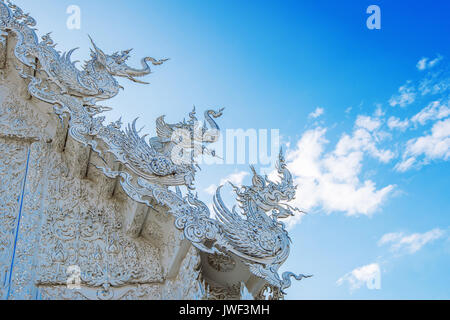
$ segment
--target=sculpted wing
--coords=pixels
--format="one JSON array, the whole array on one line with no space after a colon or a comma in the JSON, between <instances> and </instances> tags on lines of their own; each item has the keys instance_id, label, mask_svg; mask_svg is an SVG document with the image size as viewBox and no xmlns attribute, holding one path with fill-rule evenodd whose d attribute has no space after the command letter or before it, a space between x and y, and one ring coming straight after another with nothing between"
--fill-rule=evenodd
<instances>
[{"instance_id":1,"label":"sculpted wing","mask_svg":"<svg viewBox=\"0 0 450 320\"><path fill-rule=\"evenodd\" d=\"M126 160L131 167L140 171L144 173L149 173L149 169L148 165L152 160L155 154L155 152L148 144L145 140L146 136L141 137L136 129L136 125L137 119L132 122L132 124L128 126L125 132L126 137L127 137L126 141L123 145L123 149L125 149Z\"/></svg>"},{"instance_id":2,"label":"sculpted wing","mask_svg":"<svg viewBox=\"0 0 450 320\"><path fill-rule=\"evenodd\" d=\"M165 122L165 116L162 116L157 119L156 124L156 130L158 138L163 142L170 142L174 131L170 125Z\"/></svg>"},{"instance_id":3,"label":"sculpted wing","mask_svg":"<svg viewBox=\"0 0 450 320\"><path fill-rule=\"evenodd\" d=\"M239 256L245 255L252 260L260 260L266 258L273 258L274 254L273 250L263 247L261 244L262 237L269 232L272 232L267 228L262 227L263 225L249 218L245 219L234 209L231 212L225 205L220 195L221 187L217 191L214 200L214 210L224 232L224 236L233 249L232 251Z\"/></svg>"}]
</instances>

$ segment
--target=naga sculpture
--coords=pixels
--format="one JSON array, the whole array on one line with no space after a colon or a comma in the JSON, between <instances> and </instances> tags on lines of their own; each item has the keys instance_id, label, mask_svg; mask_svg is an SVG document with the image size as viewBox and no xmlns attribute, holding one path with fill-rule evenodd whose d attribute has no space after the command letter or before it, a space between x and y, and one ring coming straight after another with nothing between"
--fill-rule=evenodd
<instances>
[{"instance_id":1,"label":"naga sculpture","mask_svg":"<svg viewBox=\"0 0 450 320\"><path fill-rule=\"evenodd\" d=\"M28 92L34 97L54 106L54 112L62 119L68 115L68 134L75 140L96 152L102 160L106 153L114 155L114 160L123 166L115 172L106 164L97 167L109 178L118 179L125 193L134 200L152 207L154 202L166 207L175 220L175 225L196 248L208 254L234 255L243 261L254 275L265 280L273 291L281 297L290 285L290 278L294 276L298 280L308 276L285 273L280 277L278 270L288 257L290 249L290 239L284 225L281 221L299 211L285 203L294 199L296 189L282 153L279 160L278 169L282 181L278 184L258 175L253 167L253 186L234 187L242 212L228 210L222 200L219 187L214 200L217 219L212 218L208 207L189 191L185 197L181 194L179 186L185 186L192 191L196 170L195 157L205 154L215 156L215 151L207 149L207 145L218 141L220 128L214 120L222 116L223 109L206 111L203 126L197 119L195 109L189 116L189 120L174 124L167 124L164 117L157 118L157 136L147 140L136 128L136 120L123 130L121 120L104 126L105 117L100 115L109 109L96 103L116 96L121 88L115 77L123 77L138 83L146 83L137 79L151 73L150 62L154 67L163 64L167 59L157 60L149 57L142 59L143 69L136 69L126 65L131 49L110 55L104 53L92 40L91 58L80 71L70 59L75 49L61 55L55 48L55 44L48 33L39 41L34 28L35 20L9 1L0 0L0 31L15 35L18 40L13 51L20 64L15 67L21 76L28 81ZM177 187L177 193L168 189L172 186Z\"/></svg>"},{"instance_id":2,"label":"naga sculpture","mask_svg":"<svg viewBox=\"0 0 450 320\"><path fill-rule=\"evenodd\" d=\"M264 279L272 286L280 290L282 294L291 284L290 278L294 277L297 281L311 276L298 275L286 271L280 279L278 270L288 257L290 250L290 238L283 222L279 220L293 216L295 212L302 213L299 209L292 207L283 201L288 202L294 199L296 191L291 174L287 168L283 152L279 153L278 172L281 179L280 183L271 182L268 178L257 174L256 170L252 167L253 177L251 186L236 187L232 185L237 196L240 212L235 207L230 211L223 202L221 195L221 187L219 187L214 198L214 210L218 220L218 224L221 231L221 244L231 253L241 258L253 274Z\"/></svg>"},{"instance_id":3,"label":"naga sculpture","mask_svg":"<svg viewBox=\"0 0 450 320\"><path fill-rule=\"evenodd\" d=\"M138 83L147 84L135 78L141 77L151 74L151 69L147 62L151 62L155 66L161 65L169 59L159 60L149 57L143 58L141 61L143 69L136 69L128 66L126 63L130 56L132 49L108 55L98 48L94 41L90 38L94 50L91 49L91 60L86 61L82 71L77 68L74 62L71 61L71 56L77 48L71 50L61 56L50 50L49 53L55 55L50 59L43 60L42 68L47 71L49 75L60 88L62 94L66 93L83 98L85 102L94 104L98 101L112 98L118 94L121 88L114 77L123 77ZM47 46L53 42L48 33L41 44ZM60 63L54 64L57 59ZM27 61L22 61L26 64Z\"/></svg>"},{"instance_id":4,"label":"naga sculpture","mask_svg":"<svg viewBox=\"0 0 450 320\"><path fill-rule=\"evenodd\" d=\"M296 191L291 174L286 165L285 158L280 151L278 166L281 182L277 183L257 174L254 168L252 186L246 186L239 188L233 185L241 211L237 211L236 206L230 211L223 202L220 191L223 187L219 187L214 198L214 208L216 219L212 218L208 207L190 192L184 198L178 190L177 194L168 192L156 184L151 184L140 178L133 182L133 177L124 172L114 172L104 169L104 174L112 178L121 177L121 185L136 201L149 204L147 198L155 199L159 204L166 206L175 218L175 226L184 232L185 237L197 248L201 251L209 254L234 255L242 260L252 274L266 281L273 294L279 298L283 297L286 289L290 287L292 277L298 280L311 277L310 275L296 274L287 271L280 276L278 270L288 257L290 252L290 239L284 224L281 220L302 212L286 203L294 199Z\"/></svg>"},{"instance_id":5,"label":"naga sculpture","mask_svg":"<svg viewBox=\"0 0 450 320\"><path fill-rule=\"evenodd\" d=\"M55 45L48 32L39 42L34 30L30 28L36 25L35 20L25 13L17 6L8 1L8 6L3 4L0 9L0 15L2 19L2 27L7 31L12 31L19 37L15 49L16 57L25 65L35 70L39 69L47 74L51 81L59 87L61 94L67 94L83 98L84 104L94 105L97 101L110 99L116 96L121 88L114 77L124 77L134 82L145 83L135 78L150 75L151 71L148 61L155 66L161 65L169 59L159 60L149 57L141 59L143 69L135 69L126 64L132 49L108 55L98 48L91 37L90 39L94 50L91 50L91 60L86 61L82 71L76 67L76 62L71 62L71 57L76 48L62 55L54 49ZM39 61L41 67L37 66L35 58Z\"/></svg>"}]
</instances>

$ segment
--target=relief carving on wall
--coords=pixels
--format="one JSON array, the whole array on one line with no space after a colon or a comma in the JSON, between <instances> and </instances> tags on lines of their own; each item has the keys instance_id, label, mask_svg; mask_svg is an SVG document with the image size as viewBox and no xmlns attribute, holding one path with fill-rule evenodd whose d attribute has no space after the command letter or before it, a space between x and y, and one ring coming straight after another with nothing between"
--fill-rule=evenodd
<instances>
[{"instance_id":1,"label":"relief carving on wall","mask_svg":"<svg viewBox=\"0 0 450 320\"><path fill-rule=\"evenodd\" d=\"M163 64L166 60L158 60L148 57L142 59L142 69L136 69L126 65L131 49L106 55L92 40L91 57L80 71L71 60L72 51L62 54L56 51L50 35L46 34L39 40L35 32L36 21L11 2L0 0L0 31L18 38L13 52L19 63L18 74L29 82L28 91L33 97L54 106L54 112L62 119L68 117L70 137L93 150L102 160L110 153L121 166L120 171L114 171L106 165L97 167L107 177L118 180L124 192L133 200L153 208L153 202L165 207L175 219L175 225L197 249L209 254L233 255L242 260L252 274L264 280L281 297L291 284L290 277L300 280L306 276L287 272L280 276L278 271L289 255L291 241L282 221L299 210L286 204L295 197L295 188L282 153L278 168L282 183L275 183L257 174L255 170L252 185L234 189L243 211L229 210L222 201L219 188L214 199L217 219L212 218L207 206L190 192L184 197L178 188L176 193L169 190L170 186L186 186L191 191L196 171L195 156L206 154L216 155L206 147L219 139L219 127L215 121L222 116L223 109L205 111L205 125L199 125L195 110L189 116L189 120L174 124L167 124L162 116L157 121L157 136L147 140L136 128L136 121L122 130L121 120L104 126L105 118L101 114L110 108L97 104L118 95L120 87L115 77L122 77L138 83L145 83L137 78L150 74L151 67ZM130 242L121 232L122 221L113 213L119 211L112 201L94 202L88 196L97 193L96 186L90 186L88 182L72 178L66 172L64 161L54 161L48 172L48 186L42 218L43 233L39 241L44 244L39 250L39 285L63 285L67 277L66 268L70 265L80 265L83 284L89 286L102 286L106 297L110 289L132 283L140 284L159 280L159 265L141 262L155 253L151 247ZM61 155L53 153L52 160ZM186 264L192 266L192 261Z\"/></svg>"},{"instance_id":2,"label":"relief carving on wall","mask_svg":"<svg viewBox=\"0 0 450 320\"><path fill-rule=\"evenodd\" d=\"M117 213L120 212L119 204L112 200L104 200L100 197L92 199L92 195L98 194L98 190L88 181L72 177L63 161L53 161L53 165L49 170L47 195L45 201L44 218L42 224L42 234L40 240L39 259L39 278L37 282L41 286L56 285L66 285L68 277L67 271L70 266L78 266L81 271L81 283L85 286L109 288L133 284L160 283L163 281L158 249L153 247L142 239L130 239L124 235L121 218ZM52 157L57 160L61 154L53 153Z\"/></svg>"},{"instance_id":3,"label":"relief carving on wall","mask_svg":"<svg viewBox=\"0 0 450 320\"><path fill-rule=\"evenodd\" d=\"M9 280L11 273L11 263L13 256L13 250L15 241L15 237L20 209L20 196L22 193L27 159L28 147L25 143L15 142L17 143L11 143L2 138L0 138L0 172L0 298L4 299L8 296Z\"/></svg>"},{"instance_id":4,"label":"relief carving on wall","mask_svg":"<svg viewBox=\"0 0 450 320\"><path fill-rule=\"evenodd\" d=\"M200 300L205 298L205 291L200 279L201 268L200 266L201 260L198 251L192 246L182 263L178 274L176 278L167 280L164 287L162 298L166 300L186 300L184 299Z\"/></svg>"},{"instance_id":5,"label":"relief carving on wall","mask_svg":"<svg viewBox=\"0 0 450 320\"><path fill-rule=\"evenodd\" d=\"M34 298L36 294L36 286L35 288L36 274L35 269L37 265L36 256L36 244L39 243L40 228L42 207L42 195L45 191L45 177L49 151L49 145L43 141L32 143L28 149L28 154L26 158L27 164L24 181L21 205L19 212L20 217L16 234L15 255L12 264L12 269L10 285L9 299L23 299L30 300Z\"/></svg>"},{"instance_id":6,"label":"relief carving on wall","mask_svg":"<svg viewBox=\"0 0 450 320\"><path fill-rule=\"evenodd\" d=\"M48 141L51 139L51 135L48 131L47 127L49 119L35 111L29 104L25 103L16 97L14 93L8 88L4 87L0 88L2 97L0 105L0 135L8 138L33 141Z\"/></svg>"},{"instance_id":7,"label":"relief carving on wall","mask_svg":"<svg viewBox=\"0 0 450 320\"><path fill-rule=\"evenodd\" d=\"M128 286L117 288L109 288L106 290L100 290L87 287L84 287L80 290L71 290L64 286L46 286L40 287L40 291L39 298L43 300L56 300L54 299L63 300L161 300L161 289L159 285L139 285L135 286Z\"/></svg>"}]
</instances>

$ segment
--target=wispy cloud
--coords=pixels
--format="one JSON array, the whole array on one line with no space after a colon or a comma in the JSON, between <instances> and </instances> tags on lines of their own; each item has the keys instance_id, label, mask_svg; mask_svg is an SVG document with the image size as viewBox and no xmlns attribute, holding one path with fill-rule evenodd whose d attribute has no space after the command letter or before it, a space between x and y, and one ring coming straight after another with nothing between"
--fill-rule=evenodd
<instances>
[{"instance_id":1,"label":"wispy cloud","mask_svg":"<svg viewBox=\"0 0 450 320\"><path fill-rule=\"evenodd\" d=\"M444 120L436 122L433 126L430 133L418 138L414 138L408 141L403 156L403 161L396 165L396 170L400 172L404 172L410 169L415 165L419 166L419 167L432 161L441 159L446 161L450 159L450 117Z\"/></svg>"},{"instance_id":2,"label":"wispy cloud","mask_svg":"<svg viewBox=\"0 0 450 320\"><path fill-rule=\"evenodd\" d=\"M439 228L437 228L424 233L405 234L401 232L384 234L378 242L379 247L388 245L391 251L397 255L402 254L413 254L421 250L424 246L444 237L446 232ZM365 285L370 289L381 289L381 270L379 262L375 262L370 264L359 267L346 274L337 280L336 284L340 286L346 283L348 284L351 292L361 288Z\"/></svg>"},{"instance_id":3,"label":"wispy cloud","mask_svg":"<svg viewBox=\"0 0 450 320\"><path fill-rule=\"evenodd\" d=\"M356 125L358 128L362 128L368 130L366 131L372 132L377 129L381 126L381 122L379 118L373 118L369 116L365 116L359 115L356 121Z\"/></svg>"},{"instance_id":4,"label":"wispy cloud","mask_svg":"<svg viewBox=\"0 0 450 320\"><path fill-rule=\"evenodd\" d=\"M336 284L339 286L343 285L344 283L348 283L351 291L359 289L364 285L368 285L372 289L381 289L381 271L379 263L373 263L355 269L337 280Z\"/></svg>"},{"instance_id":5,"label":"wispy cloud","mask_svg":"<svg viewBox=\"0 0 450 320\"><path fill-rule=\"evenodd\" d=\"M442 94L450 89L450 77L448 69L443 68L440 70L430 72L420 81L417 87L417 91L423 96L430 95Z\"/></svg>"},{"instance_id":6,"label":"wispy cloud","mask_svg":"<svg viewBox=\"0 0 450 320\"><path fill-rule=\"evenodd\" d=\"M441 55L438 55L435 59L431 60L429 58L425 57L419 60L416 66L418 70L422 71L432 68L438 64L443 58Z\"/></svg>"},{"instance_id":7,"label":"wispy cloud","mask_svg":"<svg viewBox=\"0 0 450 320\"><path fill-rule=\"evenodd\" d=\"M424 103L425 96L434 95L433 100L426 102L426 107L408 119L402 120L395 117L390 117L388 121L388 125L391 130L396 129L404 132L409 127L412 132L416 130L422 130L414 137L400 143L400 151L402 155L402 160L395 165L395 170L399 172L405 172L414 168L417 169L434 161L439 160L449 161L450 157L450 97L449 93L450 87L450 77L448 65L444 65L440 68L429 72L419 81L415 83L408 81L406 85L400 88L401 95L391 98L391 105L396 105L405 106L414 102L416 96L422 98L417 100L417 104ZM420 60L417 67L422 70L429 69L435 66L444 59L439 56L432 60L425 58ZM431 122L431 128L423 128Z\"/></svg>"},{"instance_id":8,"label":"wispy cloud","mask_svg":"<svg viewBox=\"0 0 450 320\"><path fill-rule=\"evenodd\" d=\"M323 108L319 107L317 107L315 111L311 113L310 113L308 117L312 119L316 119L323 115L325 112L325 110Z\"/></svg>"},{"instance_id":9,"label":"wispy cloud","mask_svg":"<svg viewBox=\"0 0 450 320\"><path fill-rule=\"evenodd\" d=\"M366 153L372 157L384 163L387 163L394 158L394 153L387 149L380 148L380 144L389 137L389 134L379 129L380 129L382 122L380 118L365 116L358 116L358 117L355 123L355 128L352 134L343 134L336 147L335 154L342 156L357 151L355 152L361 151Z\"/></svg>"},{"instance_id":10,"label":"wispy cloud","mask_svg":"<svg viewBox=\"0 0 450 320\"><path fill-rule=\"evenodd\" d=\"M395 233L390 233L386 234L379 240L378 244L379 246L388 245L390 246L390 250L394 252L399 253L413 254L422 249L425 245L445 236L445 231L441 229L437 228L424 233L416 233L408 235L401 232Z\"/></svg>"},{"instance_id":11,"label":"wispy cloud","mask_svg":"<svg viewBox=\"0 0 450 320\"><path fill-rule=\"evenodd\" d=\"M408 119L402 120L396 117L392 116L388 119L388 127L392 130L396 129L401 131L405 131L409 126L410 125L410 121Z\"/></svg>"},{"instance_id":12,"label":"wispy cloud","mask_svg":"<svg viewBox=\"0 0 450 320\"><path fill-rule=\"evenodd\" d=\"M399 172L405 172L412 168L416 162L416 158L412 157L408 157L410 158L406 158L402 161L398 163L395 167L395 169Z\"/></svg>"},{"instance_id":13,"label":"wispy cloud","mask_svg":"<svg viewBox=\"0 0 450 320\"><path fill-rule=\"evenodd\" d=\"M389 101L389 104L393 107L397 106L404 107L411 105L421 97L428 95L442 94L449 90L450 86L450 78L447 65L442 68L427 72L421 81L415 82L409 80L402 86L398 89L398 93L394 94ZM428 58L422 58L416 66L421 70L427 70L432 68L444 59L441 55L436 58L430 61Z\"/></svg>"},{"instance_id":14,"label":"wispy cloud","mask_svg":"<svg viewBox=\"0 0 450 320\"><path fill-rule=\"evenodd\" d=\"M398 106L403 107L405 107L411 104L416 100L416 96L417 94L415 89L412 85L411 81L408 81L405 85L401 86L398 91L398 94L392 96L389 102L392 107Z\"/></svg>"},{"instance_id":15,"label":"wispy cloud","mask_svg":"<svg viewBox=\"0 0 450 320\"><path fill-rule=\"evenodd\" d=\"M442 100L433 101L426 107L414 116L412 117L411 122L417 123L421 125L425 125L428 121L439 120L446 118L450 115L450 106L449 108L450 99L442 101Z\"/></svg>"}]
</instances>

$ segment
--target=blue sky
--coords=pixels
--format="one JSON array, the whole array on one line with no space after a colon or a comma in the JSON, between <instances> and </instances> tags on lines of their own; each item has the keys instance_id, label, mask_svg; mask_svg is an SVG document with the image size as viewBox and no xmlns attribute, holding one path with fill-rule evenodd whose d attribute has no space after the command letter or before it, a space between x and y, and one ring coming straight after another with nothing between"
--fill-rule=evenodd
<instances>
[{"instance_id":1,"label":"blue sky","mask_svg":"<svg viewBox=\"0 0 450 320\"><path fill-rule=\"evenodd\" d=\"M18 0L14 1L37 19L40 34L51 31L60 51L80 46L73 60L84 60L89 54L89 33L105 52L135 48L131 63L138 64L140 58L147 55L172 59L149 77L150 85L144 86L121 81L126 90L108 104L115 109L107 115L109 120L124 119L127 123L138 117L149 133L153 133L155 118L165 113L169 122L179 122L195 104L200 112L212 107L226 107L225 115L219 122L222 129L279 129L288 154L289 165L299 186L296 204L309 214L290 223L293 245L291 255L285 266L286 270L315 274L314 278L295 283L289 291L288 299L450 299L450 216L449 207L450 114L449 110L450 62L448 1L284 1L152 1ZM208 187L227 177L249 185L248 166L216 165L203 167L197 178L197 188L202 201L211 202ZM81 30L67 30L66 7L77 4L81 9ZM373 3L381 8L381 30L368 30L366 8ZM378 270L381 274L381 290L369 290L365 281Z\"/></svg>"}]
</instances>

